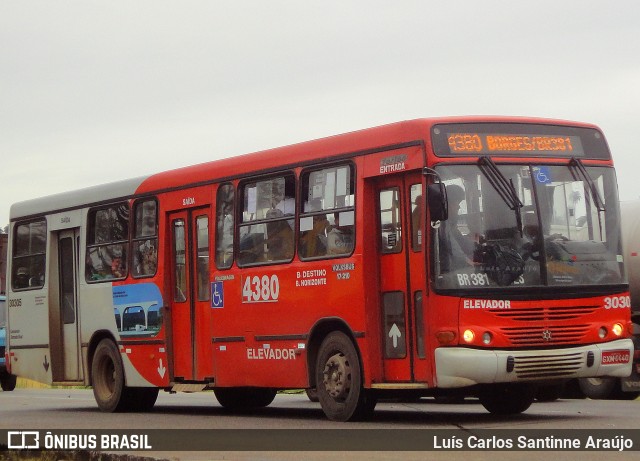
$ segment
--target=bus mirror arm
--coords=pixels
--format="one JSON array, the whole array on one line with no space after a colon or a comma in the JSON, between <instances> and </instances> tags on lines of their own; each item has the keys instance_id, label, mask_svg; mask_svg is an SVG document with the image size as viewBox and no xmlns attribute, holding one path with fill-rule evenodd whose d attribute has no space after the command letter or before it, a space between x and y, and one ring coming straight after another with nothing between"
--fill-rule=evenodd
<instances>
[{"instance_id":1,"label":"bus mirror arm","mask_svg":"<svg viewBox=\"0 0 640 461\"><path fill-rule=\"evenodd\" d=\"M435 178L434 183L427 185L427 200L431 222L434 223L447 220L448 218L448 209L446 188L437 172L431 168L425 167L423 170L423 175L428 176L432 176Z\"/></svg>"},{"instance_id":2,"label":"bus mirror arm","mask_svg":"<svg viewBox=\"0 0 640 461\"><path fill-rule=\"evenodd\" d=\"M448 212L446 186L440 182L427 185L427 200L429 208L430 218L432 222L444 221L448 219Z\"/></svg>"}]
</instances>

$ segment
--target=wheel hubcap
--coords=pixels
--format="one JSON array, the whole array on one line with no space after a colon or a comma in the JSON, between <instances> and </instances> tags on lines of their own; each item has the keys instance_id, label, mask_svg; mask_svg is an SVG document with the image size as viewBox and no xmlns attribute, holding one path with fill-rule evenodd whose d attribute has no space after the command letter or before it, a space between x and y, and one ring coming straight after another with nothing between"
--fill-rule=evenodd
<instances>
[{"instance_id":1,"label":"wheel hubcap","mask_svg":"<svg viewBox=\"0 0 640 461\"><path fill-rule=\"evenodd\" d=\"M335 400L343 400L348 396L351 385L351 369L348 359L341 353L337 353L329 358L325 365L323 373L323 383L328 394Z\"/></svg>"}]
</instances>

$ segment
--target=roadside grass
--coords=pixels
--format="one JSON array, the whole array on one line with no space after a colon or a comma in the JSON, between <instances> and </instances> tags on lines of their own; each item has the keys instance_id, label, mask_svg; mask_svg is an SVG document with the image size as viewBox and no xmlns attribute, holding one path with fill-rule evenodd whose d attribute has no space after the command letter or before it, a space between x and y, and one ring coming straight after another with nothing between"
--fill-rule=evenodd
<instances>
[{"instance_id":1,"label":"roadside grass","mask_svg":"<svg viewBox=\"0 0 640 461\"><path fill-rule=\"evenodd\" d=\"M138 456L132 455L104 453L95 451L86 451L82 450L72 451L61 451L53 450L49 451L31 450L17 450L7 451L6 445L0 445L0 461L101 461L168 461L170 460Z\"/></svg>"}]
</instances>

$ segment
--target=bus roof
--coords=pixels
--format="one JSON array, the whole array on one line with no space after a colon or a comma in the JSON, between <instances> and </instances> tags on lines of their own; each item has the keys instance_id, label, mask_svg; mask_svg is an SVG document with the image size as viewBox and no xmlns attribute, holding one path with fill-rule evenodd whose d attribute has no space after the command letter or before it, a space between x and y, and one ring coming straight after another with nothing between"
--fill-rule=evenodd
<instances>
[{"instance_id":1,"label":"bus roof","mask_svg":"<svg viewBox=\"0 0 640 461\"><path fill-rule=\"evenodd\" d=\"M252 175L287 167L307 164L319 160L327 161L334 157L385 149L394 146L399 146L405 143L421 141L427 142L430 138L430 130L433 125L443 123L476 123L483 122L506 123L526 123L575 126L597 128L595 125L569 121L524 117L484 116L464 116L414 119L346 133L319 139L209 162L168 171L150 176L141 186L139 192L148 192L179 187L188 184L206 183L216 179L221 180Z\"/></svg>"},{"instance_id":2,"label":"bus roof","mask_svg":"<svg viewBox=\"0 0 640 461\"><path fill-rule=\"evenodd\" d=\"M136 193L137 189L146 177L140 177L99 185L77 190L55 194L39 198L16 203L11 206L10 213L10 221L31 216L39 215L53 211L59 212L121 198L128 197Z\"/></svg>"},{"instance_id":3,"label":"bus roof","mask_svg":"<svg viewBox=\"0 0 640 461\"><path fill-rule=\"evenodd\" d=\"M300 143L179 168L143 177L135 178L63 193L17 203L11 207L10 216L11 221L31 216L40 215L53 210L57 212L123 198L136 194L149 194L166 190L258 174L278 169L307 164L320 160L329 160L334 157L380 150L413 142L429 142L431 126L441 123L480 123L484 122L505 123L525 123L575 126L597 128L595 125L570 121L524 117L484 116L424 118L399 122Z\"/></svg>"}]
</instances>

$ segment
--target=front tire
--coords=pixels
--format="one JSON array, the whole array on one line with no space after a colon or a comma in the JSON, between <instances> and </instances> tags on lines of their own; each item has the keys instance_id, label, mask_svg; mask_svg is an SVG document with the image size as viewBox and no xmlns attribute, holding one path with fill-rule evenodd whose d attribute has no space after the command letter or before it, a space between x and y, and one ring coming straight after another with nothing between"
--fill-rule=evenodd
<instances>
[{"instance_id":1,"label":"front tire","mask_svg":"<svg viewBox=\"0 0 640 461\"><path fill-rule=\"evenodd\" d=\"M536 395L536 400L539 402L551 402L556 401L561 398L564 388L564 384L556 384L554 385L540 385L537 390Z\"/></svg>"},{"instance_id":2,"label":"front tire","mask_svg":"<svg viewBox=\"0 0 640 461\"><path fill-rule=\"evenodd\" d=\"M534 400L536 395L536 387L530 384L510 383L504 383L484 386L479 394L480 402L490 413L498 415L512 415L521 413L525 411L530 407Z\"/></svg>"},{"instance_id":3,"label":"front tire","mask_svg":"<svg viewBox=\"0 0 640 461\"><path fill-rule=\"evenodd\" d=\"M330 420L339 421L348 421L365 419L371 416L376 404L376 397L363 389L361 366L358 354L352 341L346 334L336 331L326 336L319 349L316 370L317 395L324 413Z\"/></svg>"},{"instance_id":4,"label":"front tire","mask_svg":"<svg viewBox=\"0 0 640 461\"><path fill-rule=\"evenodd\" d=\"M310 388L305 390L307 396L310 401L315 403L319 402L318 394L316 389L314 388Z\"/></svg>"}]
</instances>

